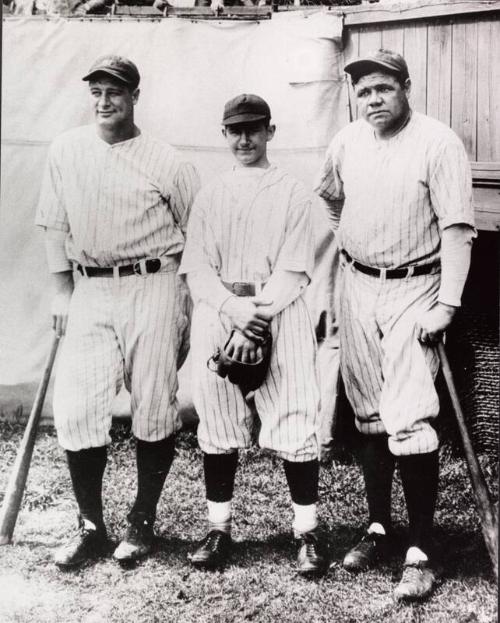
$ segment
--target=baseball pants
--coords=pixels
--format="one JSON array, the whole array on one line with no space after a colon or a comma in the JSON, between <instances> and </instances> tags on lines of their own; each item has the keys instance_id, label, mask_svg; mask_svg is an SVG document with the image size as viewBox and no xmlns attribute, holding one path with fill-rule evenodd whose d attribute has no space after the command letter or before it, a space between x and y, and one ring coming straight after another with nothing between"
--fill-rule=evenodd
<instances>
[{"instance_id":1,"label":"baseball pants","mask_svg":"<svg viewBox=\"0 0 500 623\"><path fill-rule=\"evenodd\" d=\"M340 363L347 396L355 412L357 428L364 434L377 434L385 432L389 435L389 448L394 455L406 455L432 452L438 448L438 437L430 421L439 414L439 401L434 382L439 366L436 348L421 344L416 337L415 323L418 316L432 307L436 301L440 284L440 274L432 274L399 279L384 279L363 274L344 262L341 278L339 333L340 341Z\"/></svg>"},{"instance_id":2,"label":"baseball pants","mask_svg":"<svg viewBox=\"0 0 500 623\"><path fill-rule=\"evenodd\" d=\"M178 430L180 426L177 415L177 371L186 357L189 346L188 335L191 303L186 286L176 273L177 264L162 272L140 276L133 275L113 278L81 278L77 281L70 305L67 328L57 368L54 391L54 417L59 441L63 448L73 451L110 444L111 404L124 382L131 395L132 429L135 436L144 441L157 441L165 438Z\"/></svg>"},{"instance_id":3,"label":"baseball pants","mask_svg":"<svg viewBox=\"0 0 500 623\"><path fill-rule=\"evenodd\" d=\"M254 397L261 424L259 439L260 447L274 450L281 458L296 462L310 461L318 458L317 428L318 424L319 393L316 374L316 344L312 323L304 300L300 297L271 320L271 329L273 344L269 370L265 381L255 392ZM206 362L218 348L222 348L227 341L230 331L229 321L208 305L201 303L194 308L191 336L191 345L193 372L193 400L200 419L198 430L199 445L204 452L212 454L222 454L252 445L253 416L238 387L209 369Z\"/></svg>"}]
</instances>

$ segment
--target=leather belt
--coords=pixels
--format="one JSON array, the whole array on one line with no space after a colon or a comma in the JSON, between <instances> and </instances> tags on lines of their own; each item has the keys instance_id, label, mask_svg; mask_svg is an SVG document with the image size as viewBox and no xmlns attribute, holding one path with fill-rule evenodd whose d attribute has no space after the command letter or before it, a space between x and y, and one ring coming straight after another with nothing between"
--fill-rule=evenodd
<instances>
[{"instance_id":1,"label":"leather belt","mask_svg":"<svg viewBox=\"0 0 500 623\"><path fill-rule=\"evenodd\" d=\"M120 277L134 275L140 275L138 276L159 272L162 267L162 259L158 258L152 258L138 261L132 264L114 267L86 267L79 264L77 266L77 270L83 275L89 277L105 277L109 278L115 276L115 274Z\"/></svg>"},{"instance_id":2,"label":"leather belt","mask_svg":"<svg viewBox=\"0 0 500 623\"><path fill-rule=\"evenodd\" d=\"M226 289L236 296L255 296L256 293L255 284L251 282L226 282L222 281L222 283ZM262 283L262 287L266 284Z\"/></svg>"},{"instance_id":3,"label":"leather belt","mask_svg":"<svg viewBox=\"0 0 500 623\"><path fill-rule=\"evenodd\" d=\"M362 264L357 261L352 259L350 255L343 249L342 253L350 264L360 272L371 276L380 277L385 274L385 278L391 279L404 278L429 274L433 271L432 270L439 266L439 262L424 265L412 266L406 268L384 269L380 269Z\"/></svg>"}]
</instances>

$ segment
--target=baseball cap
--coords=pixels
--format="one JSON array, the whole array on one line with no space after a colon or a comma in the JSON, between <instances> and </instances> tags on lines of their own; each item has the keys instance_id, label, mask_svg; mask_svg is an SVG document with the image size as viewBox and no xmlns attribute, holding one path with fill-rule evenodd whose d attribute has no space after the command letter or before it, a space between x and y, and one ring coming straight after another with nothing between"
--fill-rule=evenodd
<instances>
[{"instance_id":1,"label":"baseball cap","mask_svg":"<svg viewBox=\"0 0 500 623\"><path fill-rule=\"evenodd\" d=\"M399 54L390 50L383 49L379 49L349 63L345 66L344 71L350 74L352 78L356 81L363 76L374 71L389 71L398 75L405 81L409 76L408 67L404 58Z\"/></svg>"},{"instance_id":2,"label":"baseball cap","mask_svg":"<svg viewBox=\"0 0 500 623\"><path fill-rule=\"evenodd\" d=\"M230 100L225 104L222 122L223 125L233 125L241 123L249 122L271 118L271 112L268 104L259 96L252 94L241 94Z\"/></svg>"},{"instance_id":3,"label":"baseball cap","mask_svg":"<svg viewBox=\"0 0 500 623\"><path fill-rule=\"evenodd\" d=\"M116 55L107 55L101 57L96 60L86 75L81 79L85 81L89 81L99 73L103 73L113 77L135 89L138 85L140 81L140 74L135 64L127 58Z\"/></svg>"}]
</instances>

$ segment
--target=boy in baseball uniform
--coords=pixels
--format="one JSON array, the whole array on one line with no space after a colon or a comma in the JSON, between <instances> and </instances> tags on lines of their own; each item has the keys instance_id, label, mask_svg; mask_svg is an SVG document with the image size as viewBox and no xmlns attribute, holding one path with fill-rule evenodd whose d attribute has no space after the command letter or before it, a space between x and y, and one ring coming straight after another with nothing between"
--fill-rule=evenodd
<instances>
[{"instance_id":1,"label":"boy in baseball uniform","mask_svg":"<svg viewBox=\"0 0 500 623\"><path fill-rule=\"evenodd\" d=\"M249 447L252 440L252 413L238 387L207 368L207 360L231 338L225 349L233 358L252 363L260 358L260 343L264 332L270 331L273 342L268 372L263 383L253 394L261 422L259 445L276 452L282 459L291 495L294 517L292 527L300 545L297 561L299 574L316 574L324 569L325 559L318 541L317 524L318 474L318 444L316 435L319 397L315 365L316 346L313 327L302 295L311 277L314 259L314 248L310 214L310 200L304 187L283 170L268 161L267 144L276 133L268 104L256 95L242 94L227 102L224 109L222 133L235 160L234 167L201 189L193 207L180 272L186 275L194 303L191 339L193 370L193 401L200 418L198 437L203 454L209 529L206 537L190 558L193 565L202 568L218 567L226 561L231 545L231 503L239 449Z\"/></svg>"},{"instance_id":2,"label":"boy in baseball uniform","mask_svg":"<svg viewBox=\"0 0 500 623\"><path fill-rule=\"evenodd\" d=\"M79 513L79 532L56 552L55 563L62 568L73 567L109 549L103 514L101 491L111 424L110 404L124 382L131 394L132 428L136 441L138 483L137 495L128 517L128 529L113 558L126 563L151 552L157 503L174 455L175 434L180 427L177 415L177 370L186 355L190 305L186 287L176 275L189 212L199 181L194 167L180 159L172 148L141 132L134 122L134 109L139 97L139 70L130 60L114 55L98 59L83 80L87 82L96 124L73 129L56 138L51 145L35 223L44 228L49 268L57 291L53 306L54 330L65 335L57 368L54 391L54 416L59 442L65 450Z\"/></svg>"},{"instance_id":3,"label":"boy in baseball uniform","mask_svg":"<svg viewBox=\"0 0 500 623\"><path fill-rule=\"evenodd\" d=\"M405 58L389 50L379 50L348 64L345 69L351 76L360 118L336 134L331 143L315 189L325 202L343 260L340 288L340 315L339 320L341 373L362 439L360 452L370 517L365 535L344 557L344 568L358 572L376 563L391 535L391 485L395 465L399 467L409 519L409 541L401 580L395 590L396 599L419 599L429 596L435 585L431 538L438 487L438 438L433 422L440 410L434 382L439 364L435 345L451 322L459 305L469 267L472 240L475 236L470 168L464 147L456 134L442 123L411 110L409 99L411 84Z\"/></svg>"}]
</instances>

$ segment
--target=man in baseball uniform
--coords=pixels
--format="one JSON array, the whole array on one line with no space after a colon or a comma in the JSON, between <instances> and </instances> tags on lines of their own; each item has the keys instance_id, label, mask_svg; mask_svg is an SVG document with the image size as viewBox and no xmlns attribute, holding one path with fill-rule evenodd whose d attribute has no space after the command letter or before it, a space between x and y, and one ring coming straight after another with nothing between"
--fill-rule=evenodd
<instances>
[{"instance_id":1,"label":"man in baseball uniform","mask_svg":"<svg viewBox=\"0 0 500 623\"><path fill-rule=\"evenodd\" d=\"M268 104L257 95L243 94L226 103L223 115L223 134L236 161L233 168L202 188L194 203L180 273L186 275L194 303L191 337L193 369L193 401L200 418L198 438L203 453L209 529L206 537L189 559L196 567L209 568L220 566L226 561L231 545L231 503L239 449L249 447L252 441L252 413L239 387L220 377L207 367L207 360L231 337L225 351L235 359L250 363L260 358L260 342L264 331L270 331L273 342L269 368L263 383L254 393L255 405L261 420L259 446L275 451L282 459L294 509L293 530L299 542L298 571L303 574L316 574L324 569L325 561L317 533L318 465L317 419L319 398L315 364L316 347L313 326L302 295L311 277L314 260L314 249L310 213L310 199L304 187L283 170L268 161L267 144L276 133Z\"/></svg>"},{"instance_id":2,"label":"man in baseball uniform","mask_svg":"<svg viewBox=\"0 0 500 623\"><path fill-rule=\"evenodd\" d=\"M176 397L178 368L187 354L190 305L187 289L177 275L189 210L199 183L195 168L180 159L172 148L141 132L134 122L134 109L139 97L139 70L130 60L115 55L99 58L82 80L87 82L96 124L73 129L56 138L51 145L35 223L44 228L48 261L56 291L53 306L54 331L66 334L58 363L54 391L54 416L60 444L66 450L69 469L79 512L79 532L54 555L59 567L72 567L109 549L103 517L101 492L111 420L110 405L124 382L131 395L132 429L136 439L138 484L136 498L128 517L128 531L113 555L120 562L128 562L150 552L157 503L174 455L174 438L179 426Z\"/></svg>"},{"instance_id":3,"label":"man in baseball uniform","mask_svg":"<svg viewBox=\"0 0 500 623\"><path fill-rule=\"evenodd\" d=\"M458 309L469 266L471 246L475 234L471 196L471 175L466 153L460 139L444 124L411 110L408 99L411 85L406 62L399 54L382 49L348 64L344 70L350 74L361 118L341 130L332 140L315 190L325 201L343 259L340 299L340 327L341 371L362 439L361 455L369 512L369 524L362 540L344 558L344 567L355 572L374 564L391 535L391 483L396 462L399 468L409 517L409 540L402 578L394 593L398 599L419 599L431 594L435 581L431 556L431 535L438 484L438 438L432 423L440 410L434 383L439 364L435 347Z\"/></svg>"}]
</instances>

